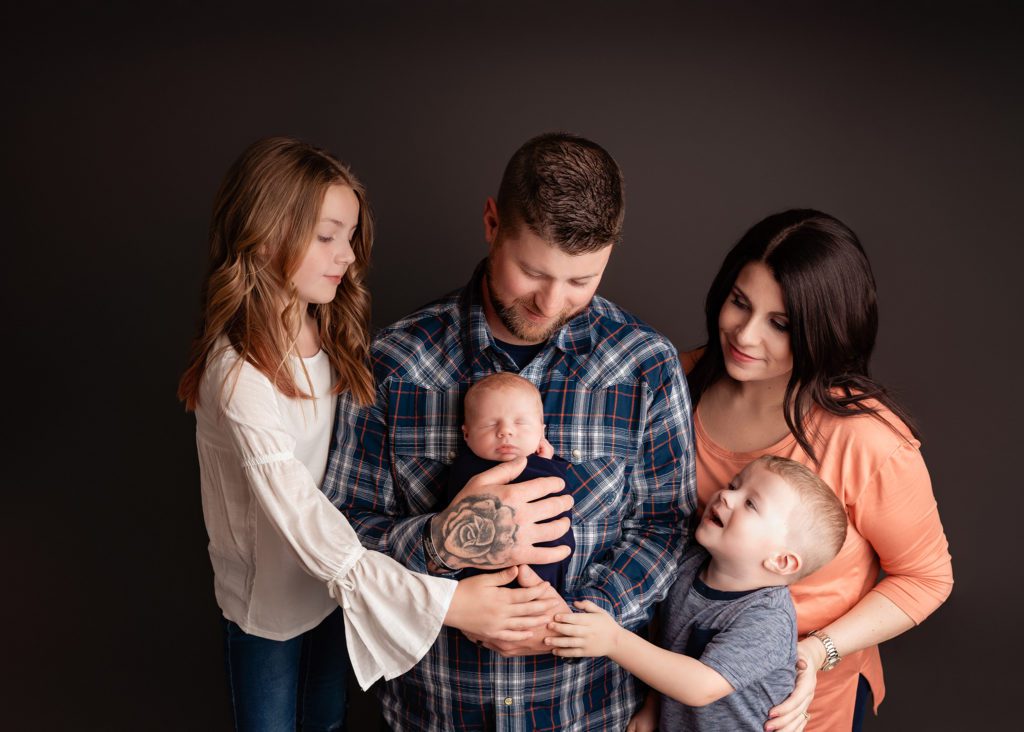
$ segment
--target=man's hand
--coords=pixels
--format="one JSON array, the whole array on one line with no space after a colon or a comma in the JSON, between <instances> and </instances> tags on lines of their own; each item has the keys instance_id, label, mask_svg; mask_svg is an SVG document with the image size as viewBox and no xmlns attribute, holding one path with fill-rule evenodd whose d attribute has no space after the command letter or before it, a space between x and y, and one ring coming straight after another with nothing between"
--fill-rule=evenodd
<instances>
[{"instance_id":1,"label":"man's hand","mask_svg":"<svg viewBox=\"0 0 1024 732\"><path fill-rule=\"evenodd\" d=\"M544 477L513 485L509 485L526 467L526 458L520 457L515 460L502 463L477 475L458 493L449 506L431 519L430 534L434 549L444 564L454 569L473 567L485 569L499 569L514 565L555 563L567 557L572 550L567 546L535 547L535 543L557 540L570 529L570 521L566 517L547 523L541 523L569 510L573 504L572 496L543 497L564 489L564 481L555 477Z\"/></svg>"},{"instance_id":2,"label":"man's hand","mask_svg":"<svg viewBox=\"0 0 1024 732\"><path fill-rule=\"evenodd\" d=\"M537 601L551 602L551 609L545 618L544 623L532 629L529 635L512 640L487 640L473 633L463 632L470 640L505 657L549 654L552 648L543 641L552 632L546 627L555 615L571 611L563 599L551 585L545 582L526 564L518 567L520 585L531 591L542 591Z\"/></svg>"},{"instance_id":3,"label":"man's hand","mask_svg":"<svg viewBox=\"0 0 1024 732\"><path fill-rule=\"evenodd\" d=\"M559 613L547 627L558 635L549 635L545 641L555 655L562 657L581 657L612 656L618 647L618 640L623 630L607 612L590 600L573 603L584 613Z\"/></svg>"}]
</instances>

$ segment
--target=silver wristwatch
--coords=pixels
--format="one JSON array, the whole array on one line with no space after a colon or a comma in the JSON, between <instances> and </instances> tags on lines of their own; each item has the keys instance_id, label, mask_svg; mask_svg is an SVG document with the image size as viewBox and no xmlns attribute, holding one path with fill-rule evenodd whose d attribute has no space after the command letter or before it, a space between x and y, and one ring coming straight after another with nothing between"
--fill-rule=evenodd
<instances>
[{"instance_id":1,"label":"silver wristwatch","mask_svg":"<svg viewBox=\"0 0 1024 732\"><path fill-rule=\"evenodd\" d=\"M818 629L807 633L808 637L812 636L818 639L824 645L826 652L826 657L819 670L823 671L827 671L835 667L842 659L836 648L834 643L828 635Z\"/></svg>"}]
</instances>

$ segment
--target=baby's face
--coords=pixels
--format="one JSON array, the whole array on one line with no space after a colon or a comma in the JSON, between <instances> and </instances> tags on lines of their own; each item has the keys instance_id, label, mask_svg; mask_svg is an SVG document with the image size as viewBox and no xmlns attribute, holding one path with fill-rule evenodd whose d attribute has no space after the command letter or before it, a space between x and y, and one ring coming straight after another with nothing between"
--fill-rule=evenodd
<instances>
[{"instance_id":1,"label":"baby's face","mask_svg":"<svg viewBox=\"0 0 1024 732\"><path fill-rule=\"evenodd\" d=\"M544 434L543 412L538 393L525 388L486 389L475 397L472 409L467 412L463 433L469 448L480 458L498 461L507 461L537 452Z\"/></svg>"},{"instance_id":2,"label":"baby's face","mask_svg":"<svg viewBox=\"0 0 1024 732\"><path fill-rule=\"evenodd\" d=\"M751 570L775 553L786 550L790 517L799 504L797 493L783 478L758 463L751 463L732 480L727 488L716 492L709 501L694 536L717 560L723 560Z\"/></svg>"}]
</instances>

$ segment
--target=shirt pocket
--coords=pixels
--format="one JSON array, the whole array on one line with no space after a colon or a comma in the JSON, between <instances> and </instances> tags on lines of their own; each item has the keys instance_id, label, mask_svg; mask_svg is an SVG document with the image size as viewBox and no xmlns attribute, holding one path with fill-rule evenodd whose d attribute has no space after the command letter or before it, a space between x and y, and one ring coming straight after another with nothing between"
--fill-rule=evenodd
<instances>
[{"instance_id":1,"label":"shirt pocket","mask_svg":"<svg viewBox=\"0 0 1024 732\"><path fill-rule=\"evenodd\" d=\"M549 411L547 434L556 454L570 463L567 480L575 503L572 510L574 523L617 523L629 507L629 480L638 459L646 412L646 400L642 384L626 383L591 389L579 387L569 395L559 397L557 411Z\"/></svg>"},{"instance_id":2,"label":"shirt pocket","mask_svg":"<svg viewBox=\"0 0 1024 732\"><path fill-rule=\"evenodd\" d=\"M458 385L447 388L429 388L399 381L393 384L390 394L389 414L393 472L398 500L405 500L412 516L434 510L444 493L448 470L457 455L462 440L461 429L461 407L464 388Z\"/></svg>"}]
</instances>

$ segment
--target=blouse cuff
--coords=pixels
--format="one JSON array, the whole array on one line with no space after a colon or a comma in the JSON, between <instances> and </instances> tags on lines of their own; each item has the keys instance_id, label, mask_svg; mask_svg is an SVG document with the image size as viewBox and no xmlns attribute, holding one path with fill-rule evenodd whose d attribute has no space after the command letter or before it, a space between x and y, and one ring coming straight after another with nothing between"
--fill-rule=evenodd
<instances>
[{"instance_id":1,"label":"blouse cuff","mask_svg":"<svg viewBox=\"0 0 1024 732\"><path fill-rule=\"evenodd\" d=\"M361 689L366 690L381 677L390 680L408 671L426 654L438 636L457 585L455 581L411 572L386 555L371 551L367 551L357 558L349 569L338 573L329 584L331 594L343 609L347 645L353 671Z\"/></svg>"}]
</instances>

